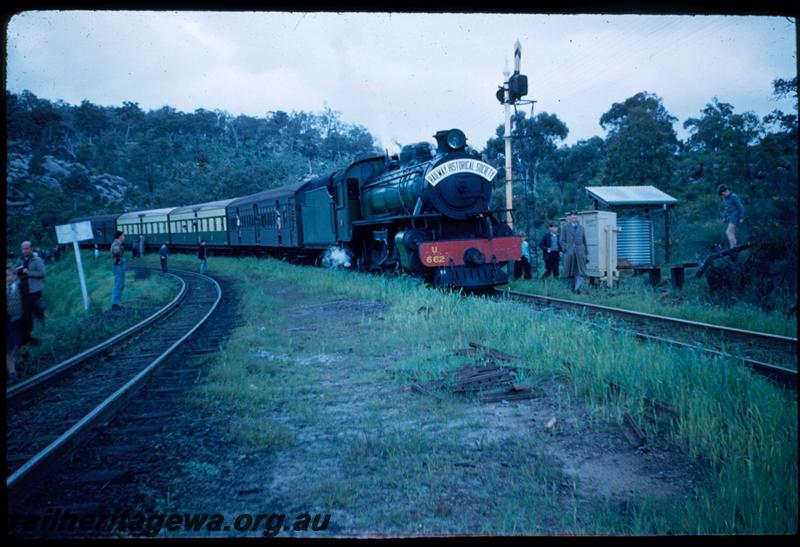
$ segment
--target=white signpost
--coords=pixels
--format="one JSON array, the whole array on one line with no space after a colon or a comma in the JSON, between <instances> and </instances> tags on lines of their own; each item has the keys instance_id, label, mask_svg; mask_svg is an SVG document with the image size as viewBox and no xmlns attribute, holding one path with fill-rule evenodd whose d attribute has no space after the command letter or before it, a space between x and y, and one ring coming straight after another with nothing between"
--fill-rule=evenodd
<instances>
[{"instance_id":1,"label":"white signpost","mask_svg":"<svg viewBox=\"0 0 800 547\"><path fill-rule=\"evenodd\" d=\"M83 298L85 310L89 311L89 302L81 256L79 250L79 241L84 241L93 239L93 235L90 220L76 223L56 226L57 240L59 244L73 243Z\"/></svg>"}]
</instances>

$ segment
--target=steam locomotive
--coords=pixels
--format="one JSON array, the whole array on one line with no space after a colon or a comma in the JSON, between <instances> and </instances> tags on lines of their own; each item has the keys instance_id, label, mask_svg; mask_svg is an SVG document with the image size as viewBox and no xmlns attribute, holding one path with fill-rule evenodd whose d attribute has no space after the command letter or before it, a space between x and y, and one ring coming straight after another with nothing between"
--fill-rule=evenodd
<instances>
[{"instance_id":1,"label":"steam locomotive","mask_svg":"<svg viewBox=\"0 0 800 547\"><path fill-rule=\"evenodd\" d=\"M508 282L503 265L520 257L521 241L501 219L502 210L488 209L496 169L467 153L465 133L457 129L436 132L436 149L427 141L403 147L399 155L365 157L334 173L242 197L186 206L73 219L91 221L97 244L111 244L114 230L123 230L129 242L143 235L148 246L157 247L166 242L171 248L194 247L204 238L208 247L228 251L265 253L306 262L324 262L334 250L346 258L345 265L364 271L398 271L424 277L435 286L474 289L488 288Z\"/></svg>"}]
</instances>

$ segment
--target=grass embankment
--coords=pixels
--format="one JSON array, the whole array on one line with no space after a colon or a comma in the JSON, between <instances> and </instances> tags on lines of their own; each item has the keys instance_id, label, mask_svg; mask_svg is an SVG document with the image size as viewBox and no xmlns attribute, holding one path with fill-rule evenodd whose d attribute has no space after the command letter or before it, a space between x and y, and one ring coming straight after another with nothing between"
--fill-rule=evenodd
<instances>
[{"instance_id":1,"label":"grass embankment","mask_svg":"<svg viewBox=\"0 0 800 547\"><path fill-rule=\"evenodd\" d=\"M199 404L222 405L231 415L231 439L272 454L273 460L262 458L260 466L285 464L274 472L290 481L292 498L337 515L349 515L354 527L341 533L448 531L466 533L694 534L795 533L798 524L797 399L737 364L691 351L642 343L626 335L571 321L569 315L533 310L517 303L472 299L428 289L414 279L377 277L293 266L271 260L211 258L209 273L222 272L242 284L240 311L248 324L234 332L225 351L213 361L209 378L198 394ZM450 400L439 406L421 395L395 406L377 386L389 385L397 391L414 381L426 381L464 363L452 354L472 340L525 358L521 381L536 382L555 376L568 379L566 399L583 400L593 415L621 421L624 412L630 413L649 435L664 434L700 464L706 477L689 496L630 500L622 511L614 504L579 505L579 485L573 484L572 502L564 502L555 485L564 478L542 453L545 443L532 428L527 442L513 444L488 440L478 441L480 453L493 455L464 477L459 461L466 457L462 437L477 423L464 423L465 404ZM294 285L308 300L361 299L383 303L380 313L355 313L354 323L341 327L333 320L298 344L303 322L287 324L283 317L297 306L270 294L281 283ZM306 431L316 431L335 440L327 450L319 443L311 460L289 469L280 456L311 443ZM643 396L675 407L679 416L664 427L646 421ZM355 418L336 421L345 404L359 404ZM461 495L453 507L442 509L441 493ZM195 268L198 261L176 256L172 263ZM347 375L348 385L335 387L336 374ZM609 396L610 381L622 387L618 396ZM329 359L330 363L312 370L306 363ZM432 419L446 424L444 429L427 429ZM490 467L502 457L508 467ZM331 378L314 371L331 371Z\"/></svg>"},{"instance_id":2,"label":"grass embankment","mask_svg":"<svg viewBox=\"0 0 800 547\"><path fill-rule=\"evenodd\" d=\"M608 288L606 284L599 281L594 287L585 282L583 294L579 295L574 294L569 290L566 279L552 280L533 279L512 281L509 286L514 290L545 295L560 298L633 310L641 312L668 316L677 318L793 337L797 336L797 317L790 318L778 311L768 312L743 302L738 302L728 307L722 307L709 302L704 280L695 281L687 278L686 284L683 289L678 291L671 289L665 291L655 290L647 285L647 276L623 276L613 288Z\"/></svg>"},{"instance_id":3,"label":"grass embankment","mask_svg":"<svg viewBox=\"0 0 800 547\"><path fill-rule=\"evenodd\" d=\"M60 261L46 263L47 272L43 294L43 300L46 311L46 324L34 320L33 336L41 343L30 347L28 361L17 360L17 368L23 377L28 376L94 345L145 318L159 306L166 304L177 294L178 285L174 280L158 275L149 275L130 270L126 273L126 283L122 298L123 312L110 312L113 277L108 252L103 253L96 260L90 251L81 251L82 261L91 309L85 310L74 253L68 251L63 253ZM136 265L135 261L128 261L129 265Z\"/></svg>"}]
</instances>

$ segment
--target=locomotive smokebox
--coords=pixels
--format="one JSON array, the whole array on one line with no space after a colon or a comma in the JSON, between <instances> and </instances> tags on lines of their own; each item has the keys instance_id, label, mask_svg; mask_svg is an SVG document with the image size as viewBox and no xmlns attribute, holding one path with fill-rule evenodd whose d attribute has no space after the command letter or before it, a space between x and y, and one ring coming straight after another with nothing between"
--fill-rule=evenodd
<instances>
[{"instance_id":1,"label":"locomotive smokebox","mask_svg":"<svg viewBox=\"0 0 800 547\"><path fill-rule=\"evenodd\" d=\"M432 156L426 143L406 146L401 154L399 165L393 166L379 176L365 183L361 189L361 211L363 219L381 215L408 214L416 209L417 202L421 199L428 212L437 212L449 218L461 220L478 214L488 209L492 188L492 182L498 172L492 166L469 155L466 150L466 137L461 130L452 129L436 132L437 152Z\"/></svg>"},{"instance_id":2,"label":"locomotive smokebox","mask_svg":"<svg viewBox=\"0 0 800 547\"><path fill-rule=\"evenodd\" d=\"M462 219L475 215L487 209L491 195L491 182L480 176L470 173L456 173L446 177L436 184L429 185L426 189L423 198L435 210L451 218Z\"/></svg>"}]
</instances>

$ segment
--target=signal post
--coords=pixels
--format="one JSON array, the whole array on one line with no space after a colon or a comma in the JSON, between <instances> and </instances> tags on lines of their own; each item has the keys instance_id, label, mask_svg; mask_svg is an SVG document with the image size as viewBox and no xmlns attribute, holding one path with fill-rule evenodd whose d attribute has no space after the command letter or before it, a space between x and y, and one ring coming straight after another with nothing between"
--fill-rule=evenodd
<instances>
[{"instance_id":1,"label":"signal post","mask_svg":"<svg viewBox=\"0 0 800 547\"><path fill-rule=\"evenodd\" d=\"M512 172L512 152L511 145L512 135L510 113L511 105L516 104L523 96L527 95L528 89L527 75L520 74L521 50L521 45L518 39L514 46L514 74L510 75L507 66L504 72L504 84L500 86L496 94L497 99L504 105L505 122L504 137L505 172L505 188L507 216L507 224L513 231L513 220L511 211L513 207ZM510 277L513 272L509 272Z\"/></svg>"}]
</instances>

